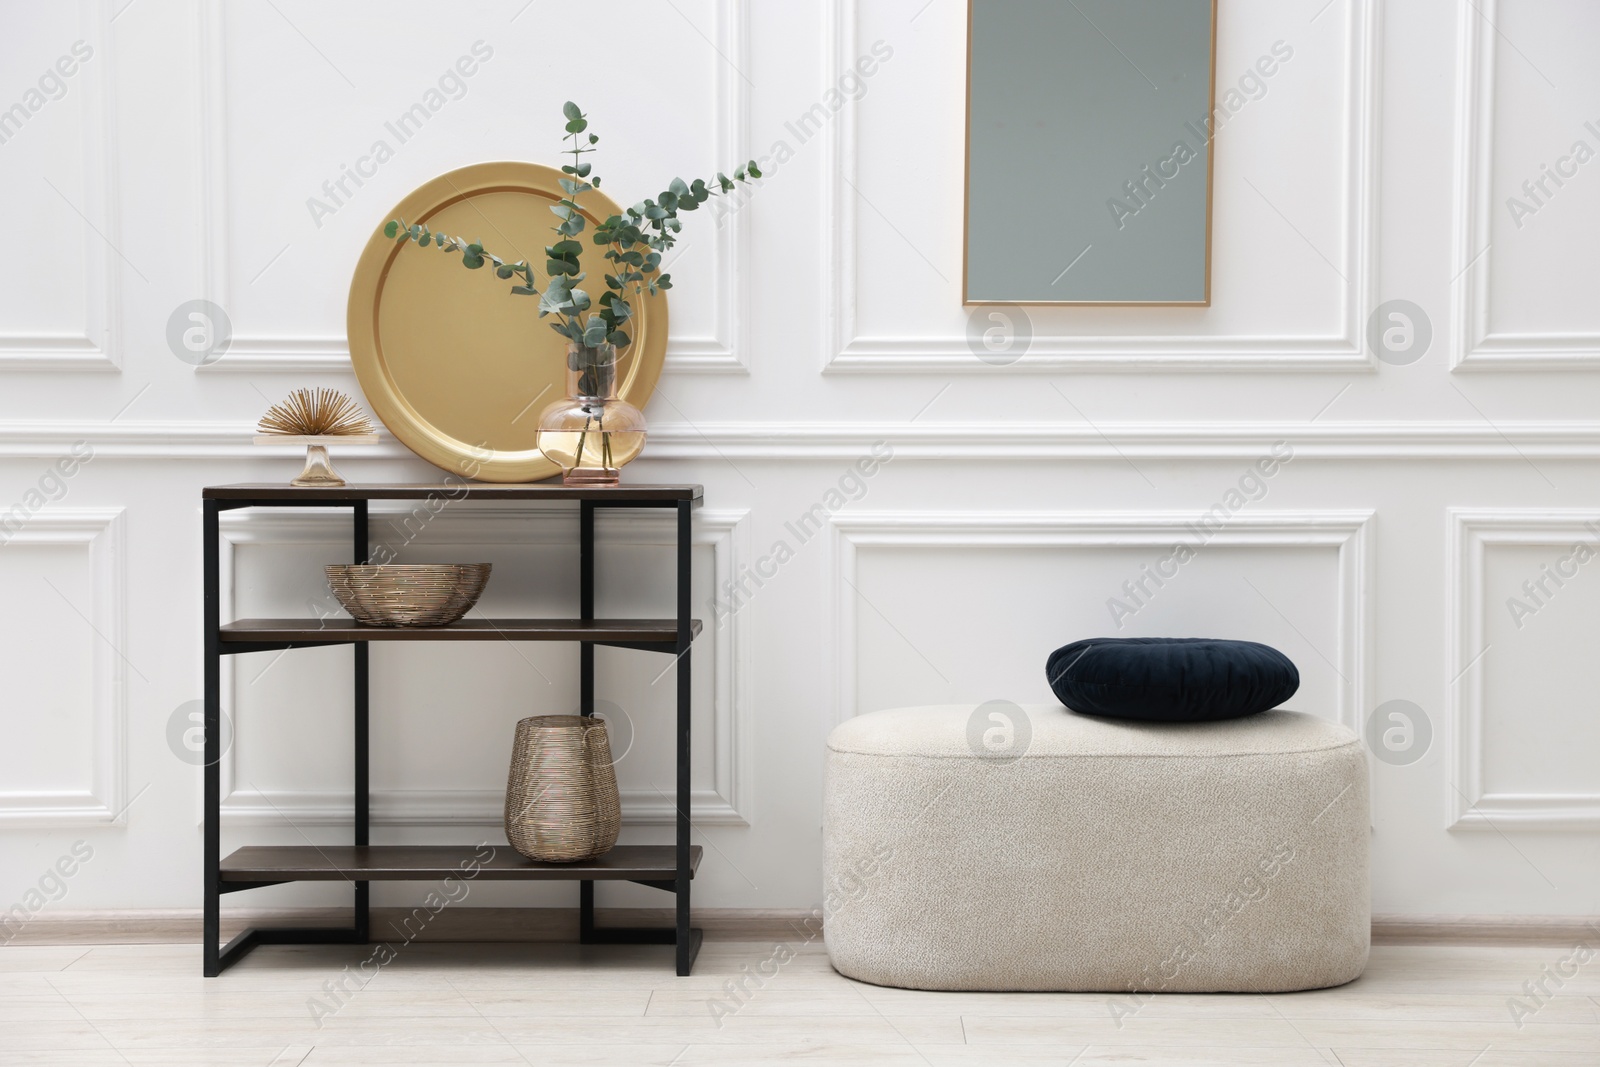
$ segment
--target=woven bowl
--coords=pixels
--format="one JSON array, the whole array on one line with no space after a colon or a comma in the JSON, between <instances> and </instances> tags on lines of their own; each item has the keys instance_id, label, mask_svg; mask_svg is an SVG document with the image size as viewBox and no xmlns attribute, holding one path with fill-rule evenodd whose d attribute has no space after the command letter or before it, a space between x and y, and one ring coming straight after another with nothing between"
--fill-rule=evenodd
<instances>
[{"instance_id":1,"label":"woven bowl","mask_svg":"<svg viewBox=\"0 0 1600 1067\"><path fill-rule=\"evenodd\" d=\"M358 623L373 626L445 626L462 618L482 595L492 564L477 564L433 565L428 564L330 565L325 567L328 585L338 600Z\"/></svg>"}]
</instances>

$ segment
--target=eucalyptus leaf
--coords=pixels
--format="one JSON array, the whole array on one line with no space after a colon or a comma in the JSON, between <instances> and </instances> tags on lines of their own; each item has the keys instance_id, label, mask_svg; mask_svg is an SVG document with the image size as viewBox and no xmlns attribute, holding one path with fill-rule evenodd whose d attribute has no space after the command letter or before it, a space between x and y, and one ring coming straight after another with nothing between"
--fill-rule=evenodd
<instances>
[{"instance_id":1,"label":"eucalyptus leaf","mask_svg":"<svg viewBox=\"0 0 1600 1067\"><path fill-rule=\"evenodd\" d=\"M621 326L635 316L629 295L655 294L673 287L669 275L659 273L664 253L674 245L683 226L678 213L696 210L712 196L730 193L738 184L763 176L755 160L736 169L732 179L717 171L714 180L673 178L657 200L646 199L594 226L592 243L578 240L588 223L578 207L577 197L602 185L583 155L593 152L600 136L588 132L588 118L571 100L562 108L571 162L561 166L560 187L566 197L550 209L559 221L553 228L560 238L545 249L548 281L542 294L535 283L533 266L525 259L509 264L485 249L480 239L468 242L398 218L387 220L382 229L385 237L462 254L462 266L473 271L491 263L497 279L517 281L510 288L511 295L539 297L537 316L542 319L555 315L551 328L580 348L574 369L583 376L582 388L594 391L600 384L592 349L607 342L624 348L632 342ZM592 305L590 295L576 286L586 278L581 257L586 243L596 244L616 272L603 274L607 289L599 297L597 310L583 318Z\"/></svg>"}]
</instances>

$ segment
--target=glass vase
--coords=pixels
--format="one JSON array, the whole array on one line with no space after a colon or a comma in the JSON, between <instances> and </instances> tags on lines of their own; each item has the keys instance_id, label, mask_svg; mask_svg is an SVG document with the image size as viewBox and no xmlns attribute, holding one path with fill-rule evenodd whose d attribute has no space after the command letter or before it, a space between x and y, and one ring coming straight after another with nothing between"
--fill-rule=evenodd
<instances>
[{"instance_id":1,"label":"glass vase","mask_svg":"<svg viewBox=\"0 0 1600 1067\"><path fill-rule=\"evenodd\" d=\"M537 443L540 452L562 469L564 485L613 486L620 484L620 468L638 456L644 445L647 427L642 411L618 396L618 355L615 345L584 346L572 342L567 351L567 397L548 406L540 416Z\"/></svg>"}]
</instances>

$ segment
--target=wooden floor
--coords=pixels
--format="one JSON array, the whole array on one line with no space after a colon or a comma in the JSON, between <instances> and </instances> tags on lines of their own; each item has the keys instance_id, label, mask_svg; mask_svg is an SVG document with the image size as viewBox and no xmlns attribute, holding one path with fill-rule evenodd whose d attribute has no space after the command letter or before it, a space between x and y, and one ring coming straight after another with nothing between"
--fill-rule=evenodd
<instances>
[{"instance_id":1,"label":"wooden floor","mask_svg":"<svg viewBox=\"0 0 1600 1067\"><path fill-rule=\"evenodd\" d=\"M28 946L0 948L0 1065L204 1065L220 1067L494 1064L718 1065L783 1063L900 1065L1039 1064L1080 1067L1135 1064L1300 1067L1593 1067L1600 1064L1600 953L1537 1007L1523 988L1571 953L1559 947L1375 946L1367 975L1343 989L1277 996L1160 996L1118 1026L1103 995L921 993L857 984L833 973L819 944L793 944L794 956L737 1003L725 989L731 979L773 968L775 942L707 942L691 979L670 976L670 948L412 944L361 985L357 966L372 953L368 947L260 948L220 979L199 978L199 949L186 945ZM1517 1025L1510 1015L1512 997L1536 1010Z\"/></svg>"}]
</instances>

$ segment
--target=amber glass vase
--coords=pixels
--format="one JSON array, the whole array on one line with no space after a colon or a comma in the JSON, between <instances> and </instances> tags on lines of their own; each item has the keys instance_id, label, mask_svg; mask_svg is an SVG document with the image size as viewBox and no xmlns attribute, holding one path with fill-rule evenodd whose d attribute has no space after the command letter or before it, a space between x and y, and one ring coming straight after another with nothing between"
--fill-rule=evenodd
<instances>
[{"instance_id":1,"label":"amber glass vase","mask_svg":"<svg viewBox=\"0 0 1600 1067\"><path fill-rule=\"evenodd\" d=\"M539 450L562 469L564 485L616 486L620 483L620 468L638 456L645 443L647 426L642 411L618 396L618 354L614 345L585 346L569 344L567 366L567 396L546 408L540 416L537 443Z\"/></svg>"}]
</instances>

